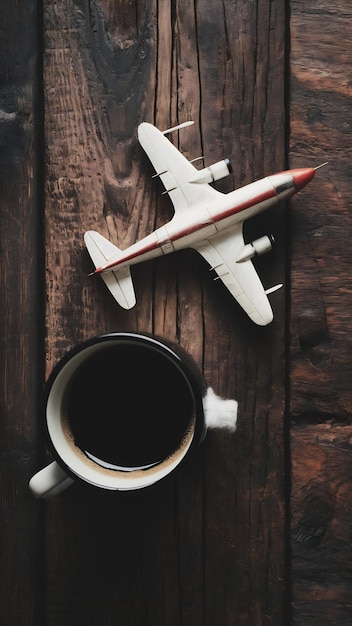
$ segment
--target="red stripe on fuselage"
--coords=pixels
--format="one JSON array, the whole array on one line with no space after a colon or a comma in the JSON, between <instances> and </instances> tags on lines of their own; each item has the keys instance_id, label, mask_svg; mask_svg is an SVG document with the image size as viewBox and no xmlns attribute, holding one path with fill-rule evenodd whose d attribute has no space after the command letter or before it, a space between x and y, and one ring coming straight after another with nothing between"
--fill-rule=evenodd
<instances>
[{"instance_id":1,"label":"red stripe on fuselage","mask_svg":"<svg viewBox=\"0 0 352 626\"><path fill-rule=\"evenodd\" d=\"M175 241L181 237L189 235L206 226L212 223L215 224L225 219L241 212L256 205L276 197L276 190L273 188L248 200L238 204L214 215L210 218L209 222L205 223L192 225L188 228L178 232L176 236L172 237L170 241Z\"/></svg>"},{"instance_id":2,"label":"red stripe on fuselage","mask_svg":"<svg viewBox=\"0 0 352 626\"><path fill-rule=\"evenodd\" d=\"M276 192L274 188L272 188L234 206L220 212L211 217L207 223L196 223L191 225L187 228L184 228L171 236L164 242L156 240L132 253L122 257L118 260L107 265L96 269L95 273L99 273L103 271L110 270L134 259L140 256L157 249L169 241L172 243L203 228L211 224L215 224L233 215L235 215L243 211L256 205L276 197Z\"/></svg>"}]
</instances>

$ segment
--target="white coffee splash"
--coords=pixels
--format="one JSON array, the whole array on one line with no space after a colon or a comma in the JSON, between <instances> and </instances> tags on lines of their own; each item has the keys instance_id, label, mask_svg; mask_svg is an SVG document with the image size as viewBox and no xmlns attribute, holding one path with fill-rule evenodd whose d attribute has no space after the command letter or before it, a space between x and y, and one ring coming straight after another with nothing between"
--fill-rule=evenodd
<instances>
[{"instance_id":1,"label":"white coffee splash","mask_svg":"<svg viewBox=\"0 0 352 626\"><path fill-rule=\"evenodd\" d=\"M236 400L224 399L216 395L211 387L209 387L203 401L205 416L205 421L207 428L211 429L216 428L228 429L230 432L234 432L236 428L238 404Z\"/></svg>"}]
</instances>

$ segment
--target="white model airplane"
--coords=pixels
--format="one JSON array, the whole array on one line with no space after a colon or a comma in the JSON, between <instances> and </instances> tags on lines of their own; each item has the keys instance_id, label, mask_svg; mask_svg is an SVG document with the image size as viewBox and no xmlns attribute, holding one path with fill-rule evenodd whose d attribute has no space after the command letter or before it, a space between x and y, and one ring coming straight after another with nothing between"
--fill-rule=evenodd
<instances>
[{"instance_id":1,"label":"white model airplane","mask_svg":"<svg viewBox=\"0 0 352 626\"><path fill-rule=\"evenodd\" d=\"M247 314L256 324L265 325L272 321L273 315L267 295L283 285L279 285L265 290L250 259L272 249L272 238L266 235L247 244L243 240L243 224L245 220L291 196L307 184L313 177L317 168L304 168L285 171L262 179L226 194L217 191L208 184L231 173L231 166L227 159L200 170L196 169L165 136L169 132L188 126L194 122L187 122L162 132L152 125L144 122L138 128L138 138L162 182L174 206L175 213L171 221L123 251L95 231L87 231L84 236L85 243L96 268L94 274L100 274L117 302L126 309L132 308L136 301L130 270L132 265L188 247L194 248L203 256Z\"/></svg>"}]
</instances>

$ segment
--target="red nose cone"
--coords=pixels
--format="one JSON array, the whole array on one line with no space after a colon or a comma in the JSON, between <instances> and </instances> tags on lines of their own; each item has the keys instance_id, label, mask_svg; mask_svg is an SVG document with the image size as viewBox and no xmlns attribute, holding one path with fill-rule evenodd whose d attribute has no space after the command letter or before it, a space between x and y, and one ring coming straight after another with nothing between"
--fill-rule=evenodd
<instances>
[{"instance_id":1,"label":"red nose cone","mask_svg":"<svg viewBox=\"0 0 352 626\"><path fill-rule=\"evenodd\" d=\"M314 176L315 172L315 168L301 168L297 169L290 170L293 177L295 187L296 187L297 191L301 190L305 185L307 185Z\"/></svg>"}]
</instances>

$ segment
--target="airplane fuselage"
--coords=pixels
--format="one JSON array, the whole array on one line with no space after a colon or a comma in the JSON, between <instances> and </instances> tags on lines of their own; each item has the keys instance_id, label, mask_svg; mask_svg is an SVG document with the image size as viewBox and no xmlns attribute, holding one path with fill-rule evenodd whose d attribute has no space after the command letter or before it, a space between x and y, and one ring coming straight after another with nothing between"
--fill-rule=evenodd
<instances>
[{"instance_id":1,"label":"airplane fuselage","mask_svg":"<svg viewBox=\"0 0 352 626\"><path fill-rule=\"evenodd\" d=\"M204 240L209 240L220 232L240 223L288 198L297 192L313 178L315 172L314 168L303 168L295 170L288 170L256 181L227 194L217 194L212 201L193 206L189 212L186 210L152 233L129 247L117 259L110 259L109 263L96 269L96 273L100 273L139 263L182 249L193 246Z\"/></svg>"}]
</instances>

